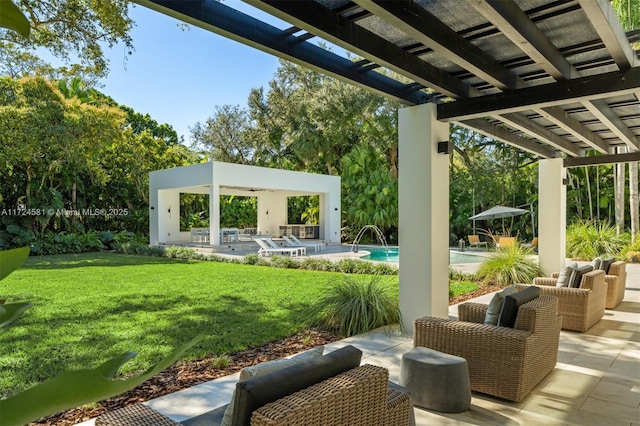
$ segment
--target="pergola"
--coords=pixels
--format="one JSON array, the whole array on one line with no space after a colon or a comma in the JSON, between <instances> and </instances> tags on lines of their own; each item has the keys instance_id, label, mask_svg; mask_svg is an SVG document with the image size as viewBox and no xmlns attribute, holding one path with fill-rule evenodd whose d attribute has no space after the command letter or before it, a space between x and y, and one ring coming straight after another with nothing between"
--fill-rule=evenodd
<instances>
[{"instance_id":1,"label":"pergola","mask_svg":"<svg viewBox=\"0 0 640 426\"><path fill-rule=\"evenodd\" d=\"M567 167L589 164L640 161L640 62L629 42L640 40L640 31L624 32L608 0L245 0L250 4L287 23L280 29L215 0L166 1L158 0L136 0L140 4L221 35L407 104L399 113L399 179L400 303L407 326L419 315L447 316L448 294L447 254L449 201L447 160L450 123L456 123L539 156L539 245L540 265L548 272L559 269L565 261L566 193L563 183ZM318 40L326 40L363 58L355 61L316 46ZM586 156L586 150L595 150L599 156ZM395 73L380 73L381 68Z\"/></svg>"}]
</instances>

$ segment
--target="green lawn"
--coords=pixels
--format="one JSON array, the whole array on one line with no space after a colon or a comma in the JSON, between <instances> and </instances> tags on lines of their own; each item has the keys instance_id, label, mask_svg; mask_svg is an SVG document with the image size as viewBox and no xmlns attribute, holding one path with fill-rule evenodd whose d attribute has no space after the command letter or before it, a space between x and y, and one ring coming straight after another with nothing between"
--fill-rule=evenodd
<instances>
[{"instance_id":1,"label":"green lawn","mask_svg":"<svg viewBox=\"0 0 640 426\"><path fill-rule=\"evenodd\" d=\"M29 259L25 265L0 283L0 296L9 302L28 301L34 305L18 322L0 332L0 396L5 397L66 370L94 367L106 360L127 351L135 351L140 354L126 365L125 373L146 368L174 348L203 332L206 336L202 343L188 353L186 357L197 358L209 354L219 355L287 336L303 329L302 318L327 282L339 278L341 274L208 262L192 262L161 258L101 253L36 257ZM392 284L397 286L397 276L387 278Z\"/></svg>"}]
</instances>

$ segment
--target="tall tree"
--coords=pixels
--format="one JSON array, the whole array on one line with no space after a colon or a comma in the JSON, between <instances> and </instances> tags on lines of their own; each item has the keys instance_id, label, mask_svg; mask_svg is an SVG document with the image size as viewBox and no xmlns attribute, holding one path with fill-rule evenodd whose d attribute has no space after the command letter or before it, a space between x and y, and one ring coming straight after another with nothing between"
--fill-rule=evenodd
<instances>
[{"instance_id":1,"label":"tall tree","mask_svg":"<svg viewBox=\"0 0 640 426\"><path fill-rule=\"evenodd\" d=\"M105 45L110 47L121 42L132 52L133 47L129 32L134 24L127 15L128 1L124 0L64 0L52 2L47 0L20 0L17 5L27 18L30 26L30 34L27 39L12 31L0 30L0 74L15 77L44 72L53 78L56 71L38 56L40 48L67 64L58 71L68 75L81 75L90 80L105 76L108 71L108 64L104 56L103 49ZM10 2L2 1L3 6Z\"/></svg>"}]
</instances>

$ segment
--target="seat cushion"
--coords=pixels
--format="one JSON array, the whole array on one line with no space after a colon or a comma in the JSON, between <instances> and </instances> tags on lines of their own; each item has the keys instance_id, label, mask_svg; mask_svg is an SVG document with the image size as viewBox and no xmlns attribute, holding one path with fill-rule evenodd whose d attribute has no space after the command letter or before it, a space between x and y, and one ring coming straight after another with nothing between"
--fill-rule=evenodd
<instances>
[{"instance_id":1,"label":"seat cushion","mask_svg":"<svg viewBox=\"0 0 640 426\"><path fill-rule=\"evenodd\" d=\"M278 371L306 360L321 357L325 346L319 346L312 349L301 353L289 358L270 361L243 368L240 373L239 381L244 381L253 378L262 376L273 372ZM234 410L235 391L221 421L221 426L230 426L232 423L233 410Z\"/></svg>"},{"instance_id":2,"label":"seat cushion","mask_svg":"<svg viewBox=\"0 0 640 426\"><path fill-rule=\"evenodd\" d=\"M570 286L572 288L579 288L581 284L583 275L593 270L593 268L591 264L587 264L577 268L576 269L572 275Z\"/></svg>"},{"instance_id":3,"label":"seat cushion","mask_svg":"<svg viewBox=\"0 0 640 426\"><path fill-rule=\"evenodd\" d=\"M498 324L500 326L513 328L515 323L519 307L523 304L528 302L540 296L540 288L536 286L530 286L523 290L506 296L499 319Z\"/></svg>"},{"instance_id":4,"label":"seat cushion","mask_svg":"<svg viewBox=\"0 0 640 426\"><path fill-rule=\"evenodd\" d=\"M597 269L604 270L606 275L607 274L610 267L615 261L615 257L610 257L602 259L601 263Z\"/></svg>"},{"instance_id":5,"label":"seat cushion","mask_svg":"<svg viewBox=\"0 0 640 426\"><path fill-rule=\"evenodd\" d=\"M234 405L231 425L248 425L252 414L257 408L320 382L356 367L360 365L362 351L350 345L320 357L309 359L277 371L237 383L234 395Z\"/></svg>"},{"instance_id":6,"label":"seat cushion","mask_svg":"<svg viewBox=\"0 0 640 426\"><path fill-rule=\"evenodd\" d=\"M577 263L569 263L561 270L558 276L556 283L556 287L569 287L573 273L577 267Z\"/></svg>"},{"instance_id":7,"label":"seat cushion","mask_svg":"<svg viewBox=\"0 0 640 426\"><path fill-rule=\"evenodd\" d=\"M488 306L485 316L484 324L497 325L500 314L504 301L505 297L510 294L517 292L517 287L514 285L505 288L501 291L496 293L493 297L491 301Z\"/></svg>"},{"instance_id":8,"label":"seat cushion","mask_svg":"<svg viewBox=\"0 0 640 426\"><path fill-rule=\"evenodd\" d=\"M591 264L594 270L600 269L602 261L602 258L600 257L596 257L596 258L592 260Z\"/></svg>"}]
</instances>

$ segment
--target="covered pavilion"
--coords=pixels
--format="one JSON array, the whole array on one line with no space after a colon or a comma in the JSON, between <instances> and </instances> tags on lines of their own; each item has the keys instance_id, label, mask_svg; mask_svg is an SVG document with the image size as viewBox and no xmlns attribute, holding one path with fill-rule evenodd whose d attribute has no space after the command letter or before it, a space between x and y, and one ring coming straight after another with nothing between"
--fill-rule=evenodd
<instances>
[{"instance_id":1,"label":"covered pavilion","mask_svg":"<svg viewBox=\"0 0 640 426\"><path fill-rule=\"evenodd\" d=\"M135 2L207 30L402 102L407 106L399 112L399 243L402 254L400 262L400 305L405 323L410 330L413 319L427 315L448 317L448 183L449 123L456 123L539 156L539 260L546 273L559 270L565 263L566 191L564 183L567 167L594 164L640 161L640 62L629 41L640 40L640 30L625 34L608 0L295 0L245 0L250 4L282 21L276 27L216 0L136 0ZM355 61L315 45L321 40L337 45L362 58ZM598 156L587 156L587 151L595 151Z\"/></svg>"},{"instance_id":2,"label":"covered pavilion","mask_svg":"<svg viewBox=\"0 0 640 426\"><path fill-rule=\"evenodd\" d=\"M279 235L280 226L289 224L287 213L287 198L293 196L319 195L319 238L331 243L340 243L341 210L341 198L340 177L220 162L207 162L198 164L151 172L149 184L150 196L150 244L154 245L186 241L190 240L190 232L180 231L180 193L209 195L209 245L216 246L221 244L220 209L220 195L231 195L253 197L257 197L257 227L260 234Z\"/></svg>"}]
</instances>

